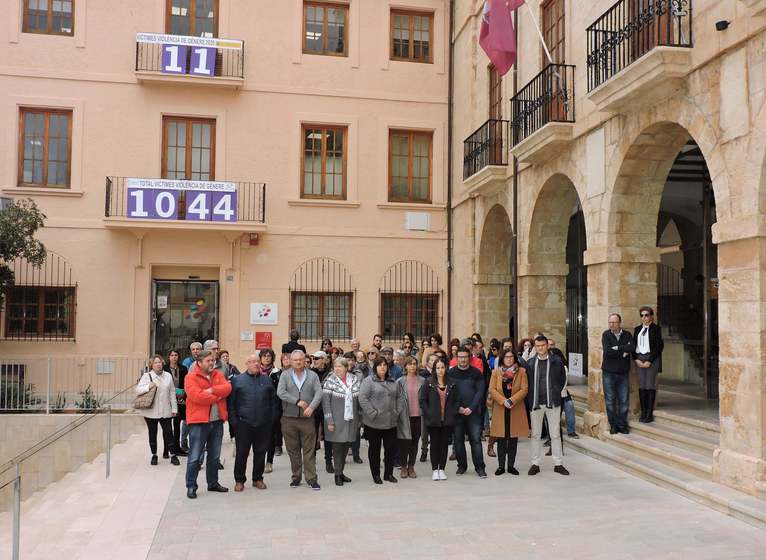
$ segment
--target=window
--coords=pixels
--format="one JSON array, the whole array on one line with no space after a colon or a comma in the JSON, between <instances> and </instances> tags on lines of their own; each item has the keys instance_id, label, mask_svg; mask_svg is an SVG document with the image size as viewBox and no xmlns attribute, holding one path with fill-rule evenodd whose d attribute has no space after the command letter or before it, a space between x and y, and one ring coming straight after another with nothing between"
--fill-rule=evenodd
<instances>
[{"instance_id":1,"label":"window","mask_svg":"<svg viewBox=\"0 0 766 560\"><path fill-rule=\"evenodd\" d=\"M302 125L303 154L302 163L302 173L303 181L301 193L302 198L319 198L346 199L346 149L347 127L330 127L318 125Z\"/></svg>"},{"instance_id":2,"label":"window","mask_svg":"<svg viewBox=\"0 0 766 560\"><path fill-rule=\"evenodd\" d=\"M389 168L389 201L394 202L418 202L431 203L431 168L432 132L402 131L390 131L389 154L390 163Z\"/></svg>"},{"instance_id":3,"label":"window","mask_svg":"<svg viewBox=\"0 0 766 560\"><path fill-rule=\"evenodd\" d=\"M488 70L489 74L489 119L502 120L502 78L499 74L494 66L490 65Z\"/></svg>"},{"instance_id":4,"label":"window","mask_svg":"<svg viewBox=\"0 0 766 560\"><path fill-rule=\"evenodd\" d=\"M71 139L72 111L67 111L30 108L22 108L20 113L18 185L23 186L53 187L66 188L70 185Z\"/></svg>"},{"instance_id":5,"label":"window","mask_svg":"<svg viewBox=\"0 0 766 560\"><path fill-rule=\"evenodd\" d=\"M176 35L207 37L218 37L218 0L166 0L166 33Z\"/></svg>"},{"instance_id":6,"label":"window","mask_svg":"<svg viewBox=\"0 0 766 560\"><path fill-rule=\"evenodd\" d=\"M316 340L325 337L344 340L350 339L352 331L352 293L302 292L292 292L291 307L291 329L297 329L301 334L302 338L309 340Z\"/></svg>"},{"instance_id":7,"label":"window","mask_svg":"<svg viewBox=\"0 0 766 560\"><path fill-rule=\"evenodd\" d=\"M75 295L75 287L13 286L7 291L6 308L5 338L18 339L57 339L74 338Z\"/></svg>"},{"instance_id":8,"label":"window","mask_svg":"<svg viewBox=\"0 0 766 560\"><path fill-rule=\"evenodd\" d=\"M74 27L73 15L74 11L74 0L24 0L23 32L58 35L73 35Z\"/></svg>"},{"instance_id":9,"label":"window","mask_svg":"<svg viewBox=\"0 0 766 560\"><path fill-rule=\"evenodd\" d=\"M407 294L385 293L381 295L382 317L381 331L385 339L400 339L405 332L412 332L417 339L427 337L438 331L437 325L438 311L438 294Z\"/></svg>"},{"instance_id":10,"label":"window","mask_svg":"<svg viewBox=\"0 0 766 560\"><path fill-rule=\"evenodd\" d=\"M391 59L418 62L433 63L432 47L433 43L433 14L418 12L409 12L397 10L391 10Z\"/></svg>"},{"instance_id":11,"label":"window","mask_svg":"<svg viewBox=\"0 0 766 560\"><path fill-rule=\"evenodd\" d=\"M543 33L546 45L547 45L554 63L561 64L565 63L565 19L564 0L547 0L542 6L542 17ZM548 62L547 57L543 51L544 67Z\"/></svg>"},{"instance_id":12,"label":"window","mask_svg":"<svg viewBox=\"0 0 766 560\"><path fill-rule=\"evenodd\" d=\"M304 2L304 33L303 52L310 54L321 54L339 56L347 56L347 31L348 9L347 5L328 4L315 2Z\"/></svg>"},{"instance_id":13,"label":"window","mask_svg":"<svg viewBox=\"0 0 766 560\"><path fill-rule=\"evenodd\" d=\"M215 157L215 120L180 117L164 117L163 124L163 153L162 172L163 178L168 179L214 181Z\"/></svg>"}]
</instances>

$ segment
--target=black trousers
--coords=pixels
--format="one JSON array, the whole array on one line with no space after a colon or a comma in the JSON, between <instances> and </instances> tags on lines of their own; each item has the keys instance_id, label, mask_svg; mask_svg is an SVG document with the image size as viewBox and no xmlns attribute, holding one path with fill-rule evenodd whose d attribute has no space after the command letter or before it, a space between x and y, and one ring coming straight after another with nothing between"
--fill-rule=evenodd
<instances>
[{"instance_id":1,"label":"black trousers","mask_svg":"<svg viewBox=\"0 0 766 560\"><path fill-rule=\"evenodd\" d=\"M279 415L272 426L272 437L267 454L267 463L273 463L276 447L283 447L283 438L281 428L281 416L282 418L281 409Z\"/></svg>"},{"instance_id":2,"label":"black trousers","mask_svg":"<svg viewBox=\"0 0 766 560\"><path fill-rule=\"evenodd\" d=\"M270 426L255 428L241 421L236 424L235 434L236 456L235 455L234 474L235 482L247 482L246 474L248 457L252 448L253 456L253 460L252 481L262 480L264 471L266 454L272 437L272 432Z\"/></svg>"},{"instance_id":3,"label":"black trousers","mask_svg":"<svg viewBox=\"0 0 766 560\"><path fill-rule=\"evenodd\" d=\"M325 441L325 446L331 446L332 450L335 475L337 476L343 474L348 452L352 445L352 442L331 442Z\"/></svg>"},{"instance_id":4,"label":"black trousers","mask_svg":"<svg viewBox=\"0 0 766 560\"><path fill-rule=\"evenodd\" d=\"M410 467L414 468L417 458L418 450L418 446L421 434L421 417L409 417L411 433L411 439L398 439L400 464L402 468Z\"/></svg>"},{"instance_id":5,"label":"black trousers","mask_svg":"<svg viewBox=\"0 0 766 560\"><path fill-rule=\"evenodd\" d=\"M149 444L152 455L157 455L157 445L158 423L162 430L163 440L165 448L169 450L170 454L176 455L177 449L173 435L172 418L163 418L157 419L144 417L148 428Z\"/></svg>"},{"instance_id":6,"label":"black trousers","mask_svg":"<svg viewBox=\"0 0 766 560\"><path fill-rule=\"evenodd\" d=\"M176 450L180 450L181 423L181 419L180 415L176 415L172 420L171 426L172 428L172 440L175 444ZM163 439L163 455L169 452L169 442Z\"/></svg>"},{"instance_id":7,"label":"black trousers","mask_svg":"<svg viewBox=\"0 0 766 560\"><path fill-rule=\"evenodd\" d=\"M384 453L384 476L389 476L393 475L394 461L396 449L396 435L397 429L395 427L385 430L381 430L365 426L365 433L369 443L368 452L368 459L372 476L375 477L380 477L380 460L381 444L383 445Z\"/></svg>"},{"instance_id":8,"label":"black trousers","mask_svg":"<svg viewBox=\"0 0 766 560\"><path fill-rule=\"evenodd\" d=\"M514 437L515 438L497 438L496 441L498 446L497 455L499 468L506 468L506 459L507 461L507 468L509 469L514 467L515 463L518 442L518 438Z\"/></svg>"},{"instance_id":9,"label":"black trousers","mask_svg":"<svg viewBox=\"0 0 766 560\"><path fill-rule=\"evenodd\" d=\"M444 470L446 467L451 429L449 426L443 426L439 427L429 427L428 431L430 442L430 450L432 470Z\"/></svg>"}]
</instances>

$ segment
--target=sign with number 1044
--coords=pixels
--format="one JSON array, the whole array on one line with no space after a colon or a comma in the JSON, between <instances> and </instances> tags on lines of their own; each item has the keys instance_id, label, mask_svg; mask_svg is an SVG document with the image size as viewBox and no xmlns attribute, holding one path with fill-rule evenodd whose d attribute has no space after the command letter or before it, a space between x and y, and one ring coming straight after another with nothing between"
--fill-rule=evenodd
<instances>
[{"instance_id":1,"label":"sign with number 1044","mask_svg":"<svg viewBox=\"0 0 766 560\"><path fill-rule=\"evenodd\" d=\"M237 222L237 199L236 184L227 182L170 180L154 179L127 179L128 211L128 218L144 219L179 220L179 204L183 202L186 221L196 221ZM182 192L185 196L181 197Z\"/></svg>"}]
</instances>

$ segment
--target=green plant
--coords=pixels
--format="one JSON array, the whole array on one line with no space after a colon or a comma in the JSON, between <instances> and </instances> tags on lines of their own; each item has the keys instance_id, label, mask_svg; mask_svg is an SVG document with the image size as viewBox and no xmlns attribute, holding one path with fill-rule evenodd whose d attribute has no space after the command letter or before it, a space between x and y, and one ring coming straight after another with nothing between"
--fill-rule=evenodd
<instances>
[{"instance_id":1,"label":"green plant","mask_svg":"<svg viewBox=\"0 0 766 560\"><path fill-rule=\"evenodd\" d=\"M34 388L34 384L22 384L15 380L10 380L0 377L0 410L6 411L15 410L22 410L31 407L40 403L41 399L35 396Z\"/></svg>"},{"instance_id":2,"label":"green plant","mask_svg":"<svg viewBox=\"0 0 766 560\"><path fill-rule=\"evenodd\" d=\"M74 403L76 407L81 410L94 410L100 408L102 397L95 394L92 389L90 383L84 391L79 391L80 399Z\"/></svg>"},{"instance_id":3,"label":"green plant","mask_svg":"<svg viewBox=\"0 0 766 560\"><path fill-rule=\"evenodd\" d=\"M18 258L22 258L32 265L39 267L45 260L46 252L44 245L34 237L35 232L44 225L45 216L31 199L12 201L0 214L0 300L14 281L13 270L9 264Z\"/></svg>"},{"instance_id":4,"label":"green plant","mask_svg":"<svg viewBox=\"0 0 766 560\"><path fill-rule=\"evenodd\" d=\"M67 398L64 392L58 392L54 401L50 409L50 413L57 413L61 412L65 410L67 405Z\"/></svg>"}]
</instances>

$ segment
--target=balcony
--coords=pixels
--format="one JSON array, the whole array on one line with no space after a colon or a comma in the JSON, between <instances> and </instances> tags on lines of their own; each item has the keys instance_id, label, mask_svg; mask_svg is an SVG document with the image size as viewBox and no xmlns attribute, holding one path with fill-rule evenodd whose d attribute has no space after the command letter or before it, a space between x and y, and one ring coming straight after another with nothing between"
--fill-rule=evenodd
<instances>
[{"instance_id":1,"label":"balcony","mask_svg":"<svg viewBox=\"0 0 766 560\"><path fill-rule=\"evenodd\" d=\"M508 120L489 119L464 141L464 158L463 179L467 189L470 193L501 188L507 177L508 153Z\"/></svg>"},{"instance_id":2,"label":"balcony","mask_svg":"<svg viewBox=\"0 0 766 560\"><path fill-rule=\"evenodd\" d=\"M553 156L572 140L572 131L575 120L574 66L561 64L549 64L511 99L512 118L511 123L512 146L511 151L522 163L538 164Z\"/></svg>"},{"instance_id":3,"label":"balcony","mask_svg":"<svg viewBox=\"0 0 766 560\"><path fill-rule=\"evenodd\" d=\"M136 33L136 44L135 74L139 83L154 83L167 84L178 83L236 89L241 88L244 83L244 42L240 40L183 36L149 33Z\"/></svg>"},{"instance_id":4,"label":"balcony","mask_svg":"<svg viewBox=\"0 0 766 560\"><path fill-rule=\"evenodd\" d=\"M587 49L588 99L594 102L598 110L619 111L636 104L652 104L683 88L683 79L691 70L692 24L692 0L620 0L587 28Z\"/></svg>"},{"instance_id":5,"label":"balcony","mask_svg":"<svg viewBox=\"0 0 766 560\"><path fill-rule=\"evenodd\" d=\"M265 231L265 183L246 182L198 181L130 178L110 176L106 180L104 224L111 229L126 229L134 231L181 229L185 230L231 232L236 235L243 233Z\"/></svg>"}]
</instances>

